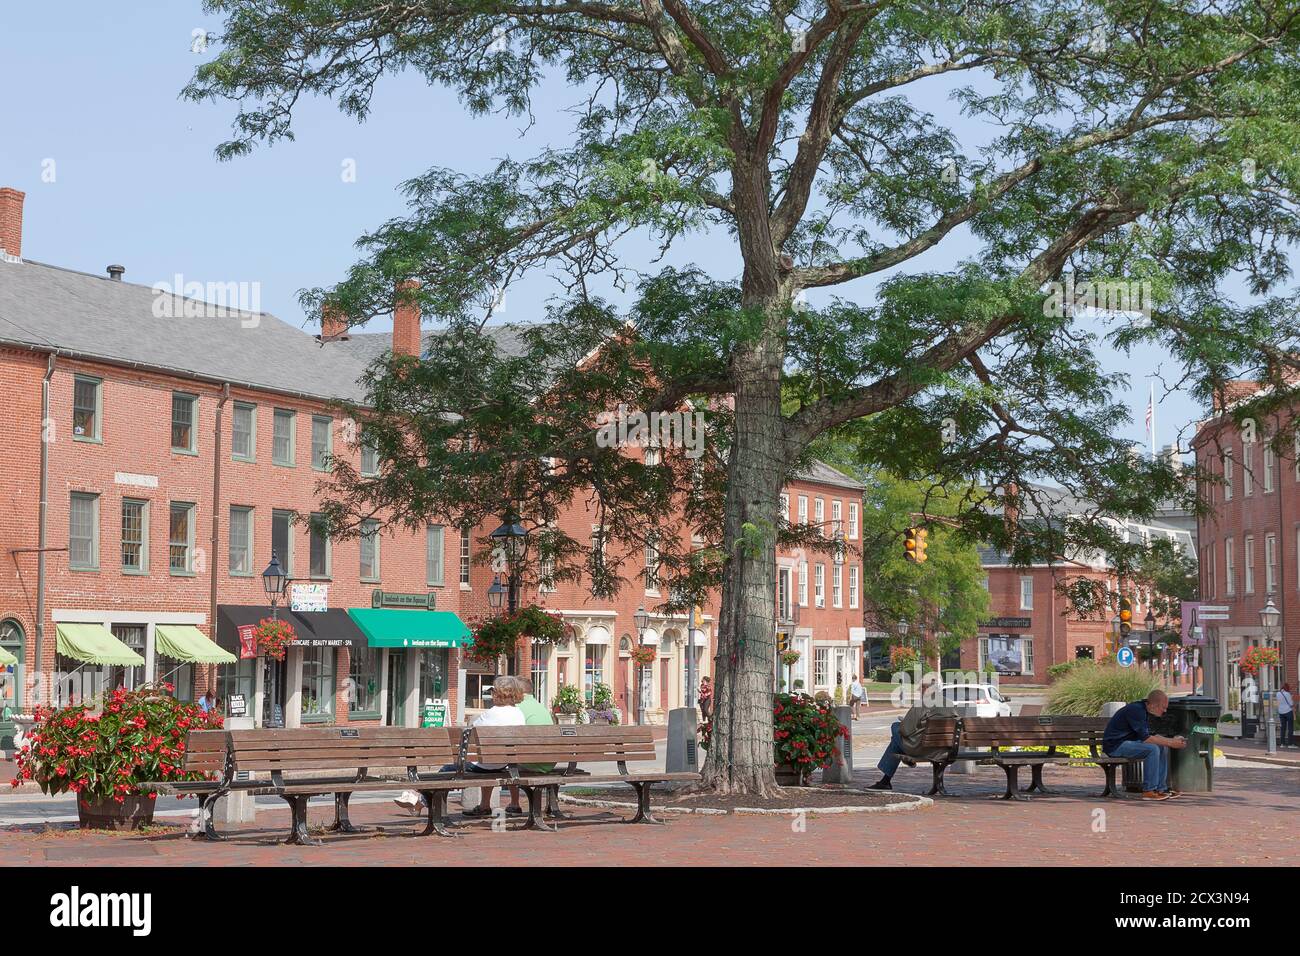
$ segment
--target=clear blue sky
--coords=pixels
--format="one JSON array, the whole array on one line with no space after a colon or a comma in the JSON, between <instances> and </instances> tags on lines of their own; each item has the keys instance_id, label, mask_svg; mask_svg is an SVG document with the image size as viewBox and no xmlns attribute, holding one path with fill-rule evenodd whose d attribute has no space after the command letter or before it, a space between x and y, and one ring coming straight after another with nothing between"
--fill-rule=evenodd
<instances>
[{"instance_id":1,"label":"clear blue sky","mask_svg":"<svg viewBox=\"0 0 1300 956\"><path fill-rule=\"evenodd\" d=\"M138 0L123 5L74 0L53 13L50 4L9 4L0 18L0 59L9 83L0 104L0 182L27 192L23 257L100 274L110 262L126 266L126 280L150 285L179 273L192 282L259 282L262 308L292 323L303 322L297 290L335 282L355 257L355 238L403 210L397 184L435 165L480 172L502 156L530 156L547 143L565 143L570 121L558 111L576 97L559 85L543 91L536 105L537 123L523 136L524 120L510 117L469 118L450 93L427 87L414 75L383 81L370 119L360 126L324 100L307 101L298 110L295 142L256 150L251 157L219 163L212 148L226 137L234 110L230 104L196 106L177 97L203 56L190 51L194 29L219 31L220 21L203 17L198 0ZM1130 376L1129 404L1133 420L1124 437L1145 443L1146 374L1160 363L1154 355L1109 356L1111 367ZM739 263L729 245L700 240L689 243L671 261L694 260L718 277L734 277ZM1175 394L1161 400L1157 414L1157 443L1169 443L1200 410L1187 396ZM538 277L510 291L503 318L525 320L538 314L553 285ZM927 87L927 107L944 119L956 114L942 86ZM846 298L870 301L871 284L840 289ZM357 181L344 183L341 172L346 159L356 161ZM942 260L926 260L927 267L939 267L956 257L946 249ZM52 159L55 182L41 178Z\"/></svg>"}]
</instances>

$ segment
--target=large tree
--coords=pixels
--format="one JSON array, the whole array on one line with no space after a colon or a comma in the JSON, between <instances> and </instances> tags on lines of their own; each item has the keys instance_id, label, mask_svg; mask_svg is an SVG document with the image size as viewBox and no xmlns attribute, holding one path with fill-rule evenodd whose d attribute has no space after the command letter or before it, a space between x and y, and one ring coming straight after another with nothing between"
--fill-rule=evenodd
<instances>
[{"instance_id":1,"label":"large tree","mask_svg":"<svg viewBox=\"0 0 1300 956\"><path fill-rule=\"evenodd\" d=\"M974 0L403 0L207 0L225 20L218 51L187 87L190 98L236 100L235 132L222 157L290 136L295 106L315 93L364 118L383 74L406 69L457 92L467 111L526 111L539 83L568 81L574 92L574 128L565 142L479 175L433 168L408 183L409 213L361 238L362 259L338 285L304 297L311 309L337 308L355 322L389 312L406 295L446 329L432 372L400 360L378 366L371 384L387 466L383 477L343 482L339 513L383 506L405 521L511 498L533 512L585 493L632 552L645 524L620 517L622 499L653 512L675 493L697 501L711 560L672 562L683 575L710 568L721 578L716 731L704 773L709 786L753 792L773 785L770 698L774 637L774 549L781 527L778 492L817 437L836 430L859 445L861 459L900 476L979 487L955 511L970 537L1003 546L1023 562L1084 547L1124 553L1108 524L1085 519L1028 531L996 516L997 506L1024 495L1030 477L1063 484L1110 513L1139 516L1182 488L1165 462L1135 461L1115 430L1127 420L1101 350L1157 347L1167 369L1206 399L1244 366L1285 384L1296 365L1297 324L1289 301L1278 296L1297 226L1300 7L1295 0ZM722 507L709 527L709 467L660 482L584 436L596 412L624 394L646 409L676 409L689 400L708 401ZM533 270L567 277L567 291L515 362L482 327L499 290ZM694 266L653 272L621 256L619 238L637 232L668 248L693 231L736 251L740 274L712 276ZM1159 302L1096 313L1044 288L1064 276L1149 283ZM554 531L548 546L561 565L583 561L599 582L604 550ZM619 310L596 294L642 267L631 305ZM582 346L613 333L626 363L592 361ZM1258 297L1247 309L1232 302L1238 287Z\"/></svg>"}]
</instances>

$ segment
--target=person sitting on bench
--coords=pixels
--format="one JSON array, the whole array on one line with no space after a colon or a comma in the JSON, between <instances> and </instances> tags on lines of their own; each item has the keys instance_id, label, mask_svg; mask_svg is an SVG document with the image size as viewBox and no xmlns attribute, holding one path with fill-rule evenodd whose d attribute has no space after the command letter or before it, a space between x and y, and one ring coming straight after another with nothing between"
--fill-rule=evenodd
<instances>
[{"instance_id":1,"label":"person sitting on bench","mask_svg":"<svg viewBox=\"0 0 1300 956\"><path fill-rule=\"evenodd\" d=\"M926 712L934 709L937 682L927 677L922 683L916 699L916 704L902 720L894 722L891 726L891 738L877 766L882 774L882 778L867 788L874 790L892 790L892 778L901 762L913 768L917 762L905 753L902 744L903 733L913 735L922 722ZM909 726L906 732L903 728L903 720L908 721ZM950 710L944 714L952 714Z\"/></svg>"},{"instance_id":2,"label":"person sitting on bench","mask_svg":"<svg viewBox=\"0 0 1300 956\"><path fill-rule=\"evenodd\" d=\"M470 726L521 726L526 724L525 716L518 706L524 695L522 686L518 680L511 676L498 676L493 683L492 706L477 717ZM485 817L491 814L490 802L494 787L481 787L479 806L463 808L463 815L473 817ZM395 800L398 806L412 813L418 813L426 804L423 796L408 789ZM507 767L502 764L487 765L470 762L461 771L466 774L479 773L497 775ZM441 772L453 772L457 770L456 764L442 766Z\"/></svg>"},{"instance_id":3,"label":"person sitting on bench","mask_svg":"<svg viewBox=\"0 0 1300 956\"><path fill-rule=\"evenodd\" d=\"M1137 758L1143 760L1143 799L1164 800L1180 795L1167 787L1169 748L1182 749L1187 745L1184 737L1168 737L1150 733L1149 716L1162 716L1168 708L1168 697L1163 691L1153 690L1145 700L1129 703L1110 718L1103 735L1102 749L1108 756Z\"/></svg>"}]
</instances>

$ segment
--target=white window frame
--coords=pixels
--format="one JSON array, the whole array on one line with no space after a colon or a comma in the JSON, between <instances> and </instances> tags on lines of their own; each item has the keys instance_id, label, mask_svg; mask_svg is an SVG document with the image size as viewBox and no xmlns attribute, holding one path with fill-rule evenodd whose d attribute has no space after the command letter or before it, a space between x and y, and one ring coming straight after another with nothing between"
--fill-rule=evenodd
<instances>
[{"instance_id":1,"label":"white window frame","mask_svg":"<svg viewBox=\"0 0 1300 956\"><path fill-rule=\"evenodd\" d=\"M311 466L314 471L328 472L328 462L333 454L333 418L326 416L313 414L312 419L311 450ZM324 422L326 426L325 437L325 446L322 463L318 465L316 453L316 425Z\"/></svg>"},{"instance_id":2,"label":"white window frame","mask_svg":"<svg viewBox=\"0 0 1300 956\"><path fill-rule=\"evenodd\" d=\"M814 524L819 532L824 534L825 514L825 500L820 497L814 498Z\"/></svg>"},{"instance_id":3,"label":"white window frame","mask_svg":"<svg viewBox=\"0 0 1300 956\"><path fill-rule=\"evenodd\" d=\"M1222 456L1223 492L1225 501L1230 501L1233 497L1233 486L1234 476L1233 457L1231 449L1224 449Z\"/></svg>"},{"instance_id":4,"label":"white window frame","mask_svg":"<svg viewBox=\"0 0 1300 956\"><path fill-rule=\"evenodd\" d=\"M297 412L291 409L273 408L272 455L272 464L282 467L296 467L296 422ZM288 430L288 449L287 460L276 456L276 441L275 428L276 422L287 418Z\"/></svg>"},{"instance_id":5,"label":"white window frame","mask_svg":"<svg viewBox=\"0 0 1300 956\"><path fill-rule=\"evenodd\" d=\"M790 500L789 495L784 493L780 495L780 503L779 508L782 519L788 524L790 519Z\"/></svg>"},{"instance_id":6,"label":"white window frame","mask_svg":"<svg viewBox=\"0 0 1300 956\"><path fill-rule=\"evenodd\" d=\"M472 552L471 530L467 527L460 529L459 565L458 578L461 589L466 590L471 589Z\"/></svg>"},{"instance_id":7,"label":"white window frame","mask_svg":"<svg viewBox=\"0 0 1300 956\"><path fill-rule=\"evenodd\" d=\"M71 492L69 499L69 569L81 571L98 571L100 567L100 494L90 492ZM73 502L81 502L89 505L90 510L91 532L89 539L89 562L73 563Z\"/></svg>"},{"instance_id":8,"label":"white window frame","mask_svg":"<svg viewBox=\"0 0 1300 956\"><path fill-rule=\"evenodd\" d=\"M850 502L848 505L848 538L855 541L859 536L859 506L857 502Z\"/></svg>"},{"instance_id":9,"label":"white window frame","mask_svg":"<svg viewBox=\"0 0 1300 956\"><path fill-rule=\"evenodd\" d=\"M859 575L859 570L857 566L849 566L848 571L849 601L849 609L858 609L860 600L859 591L860 578Z\"/></svg>"},{"instance_id":10,"label":"white window frame","mask_svg":"<svg viewBox=\"0 0 1300 956\"><path fill-rule=\"evenodd\" d=\"M645 542L644 555L645 566L643 577L645 592L648 595L658 596L660 593L659 589L660 577L659 573L660 557L656 538L650 534Z\"/></svg>"},{"instance_id":11,"label":"white window frame","mask_svg":"<svg viewBox=\"0 0 1300 956\"><path fill-rule=\"evenodd\" d=\"M1254 535L1248 535L1243 537L1244 590L1244 594L1254 594Z\"/></svg>"},{"instance_id":12,"label":"white window frame","mask_svg":"<svg viewBox=\"0 0 1300 956\"><path fill-rule=\"evenodd\" d=\"M1271 443L1272 439L1268 438L1265 443L1262 457L1263 465L1262 485L1264 494L1272 493L1274 489L1273 471L1276 456Z\"/></svg>"},{"instance_id":13,"label":"white window frame","mask_svg":"<svg viewBox=\"0 0 1300 956\"><path fill-rule=\"evenodd\" d=\"M797 499L797 515L799 524L804 525L808 524L808 497L805 495L799 495Z\"/></svg>"},{"instance_id":14,"label":"white window frame","mask_svg":"<svg viewBox=\"0 0 1300 956\"><path fill-rule=\"evenodd\" d=\"M366 431L363 427L359 451L359 472L362 477L375 477L380 474L381 466L378 448L369 442L366 437ZM367 452L373 455L373 466L367 467Z\"/></svg>"},{"instance_id":15,"label":"white window frame","mask_svg":"<svg viewBox=\"0 0 1300 956\"><path fill-rule=\"evenodd\" d=\"M121 567L123 574L136 575L147 575L149 571L149 500L129 497L123 497L119 511L119 519L124 520L125 516L122 512L128 504L139 506L140 510L141 539L140 544L140 566L130 566L122 562ZM119 546L119 559L121 559L121 550Z\"/></svg>"},{"instance_id":16,"label":"white window frame","mask_svg":"<svg viewBox=\"0 0 1300 956\"><path fill-rule=\"evenodd\" d=\"M808 607L809 591L809 566L807 560L800 560L798 567L798 577L799 605L802 607Z\"/></svg>"},{"instance_id":17,"label":"white window frame","mask_svg":"<svg viewBox=\"0 0 1300 956\"><path fill-rule=\"evenodd\" d=\"M361 582L378 583L381 578L380 535L379 521L372 519L367 519L360 524L360 534L358 538L359 552L359 574ZM369 575L366 570L366 548L368 543L372 550L371 567Z\"/></svg>"},{"instance_id":18,"label":"white window frame","mask_svg":"<svg viewBox=\"0 0 1300 956\"><path fill-rule=\"evenodd\" d=\"M831 527L833 535L839 535L843 530L843 506L842 501L833 499L831 503Z\"/></svg>"},{"instance_id":19,"label":"white window frame","mask_svg":"<svg viewBox=\"0 0 1300 956\"><path fill-rule=\"evenodd\" d=\"M430 587L441 587L445 585L445 527L441 525L431 524L426 527L426 585Z\"/></svg>"},{"instance_id":20,"label":"white window frame","mask_svg":"<svg viewBox=\"0 0 1300 956\"><path fill-rule=\"evenodd\" d=\"M176 501L170 501L168 512L168 569L170 574L174 576L192 576L194 572L195 532L197 506L194 502ZM171 556L171 548L178 543L172 540L171 527L171 518L173 510L179 507L184 508L186 516L186 539L183 543L185 550L185 563L183 568L177 568L172 565Z\"/></svg>"},{"instance_id":21,"label":"white window frame","mask_svg":"<svg viewBox=\"0 0 1300 956\"><path fill-rule=\"evenodd\" d=\"M1265 537L1265 562L1266 594L1275 594L1277 587L1277 539L1275 533L1267 533Z\"/></svg>"},{"instance_id":22,"label":"white window frame","mask_svg":"<svg viewBox=\"0 0 1300 956\"><path fill-rule=\"evenodd\" d=\"M251 506L231 505L229 509L228 540L228 572L231 577L253 577L255 552L254 539L255 509ZM242 515L245 522L244 530L246 538L244 546L244 570L236 570L234 566L235 552L235 531L236 515Z\"/></svg>"},{"instance_id":23,"label":"white window frame","mask_svg":"<svg viewBox=\"0 0 1300 956\"><path fill-rule=\"evenodd\" d=\"M1225 593L1230 596L1235 595L1236 587L1235 571L1236 567L1235 560L1235 542L1233 537L1229 536L1224 540L1225 568Z\"/></svg>"},{"instance_id":24,"label":"white window frame","mask_svg":"<svg viewBox=\"0 0 1300 956\"><path fill-rule=\"evenodd\" d=\"M843 607L843 565L833 565L832 584L832 607L838 609Z\"/></svg>"},{"instance_id":25,"label":"white window frame","mask_svg":"<svg viewBox=\"0 0 1300 956\"><path fill-rule=\"evenodd\" d=\"M1019 605L1021 610L1033 610L1033 585L1034 579L1032 575L1020 575L1020 586Z\"/></svg>"},{"instance_id":26,"label":"white window frame","mask_svg":"<svg viewBox=\"0 0 1300 956\"><path fill-rule=\"evenodd\" d=\"M817 563L814 568L814 603L816 608L825 608L825 564Z\"/></svg>"},{"instance_id":27,"label":"white window frame","mask_svg":"<svg viewBox=\"0 0 1300 956\"><path fill-rule=\"evenodd\" d=\"M256 462L257 408L256 404L247 402L237 401L233 403L231 418L231 460L246 462ZM249 416L248 443L248 453L240 453L236 451L236 424L242 411Z\"/></svg>"},{"instance_id":28,"label":"white window frame","mask_svg":"<svg viewBox=\"0 0 1300 956\"><path fill-rule=\"evenodd\" d=\"M1249 497L1253 495L1254 485L1253 462L1253 444L1242 442L1242 463L1243 497Z\"/></svg>"}]
</instances>

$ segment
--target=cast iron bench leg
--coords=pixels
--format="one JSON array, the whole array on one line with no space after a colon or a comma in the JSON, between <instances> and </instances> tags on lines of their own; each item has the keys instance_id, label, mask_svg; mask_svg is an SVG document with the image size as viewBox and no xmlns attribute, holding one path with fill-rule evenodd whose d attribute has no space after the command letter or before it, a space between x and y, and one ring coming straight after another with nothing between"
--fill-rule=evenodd
<instances>
[{"instance_id":1,"label":"cast iron bench leg","mask_svg":"<svg viewBox=\"0 0 1300 956\"><path fill-rule=\"evenodd\" d=\"M942 795L946 796L950 795L944 785L944 773L948 764L935 762L937 763L932 763L933 780L931 789L927 792L926 796Z\"/></svg>"},{"instance_id":2,"label":"cast iron bench leg","mask_svg":"<svg viewBox=\"0 0 1300 956\"><path fill-rule=\"evenodd\" d=\"M1018 775L1019 765L1009 764L1002 765L1007 777L1007 789L1005 794L1001 797L995 799L1017 800L1025 799L1018 793Z\"/></svg>"},{"instance_id":3,"label":"cast iron bench leg","mask_svg":"<svg viewBox=\"0 0 1300 956\"><path fill-rule=\"evenodd\" d=\"M1117 765L1112 763L1105 763L1101 765L1105 776L1105 788L1100 796L1118 799L1120 795L1117 791L1115 785L1115 775Z\"/></svg>"},{"instance_id":4,"label":"cast iron bench leg","mask_svg":"<svg viewBox=\"0 0 1300 956\"><path fill-rule=\"evenodd\" d=\"M449 791L443 790L421 792L428 807L428 821L426 827L419 835L426 836L436 832L439 836L453 838L458 835L449 830L445 824L446 806Z\"/></svg>"},{"instance_id":5,"label":"cast iron bench leg","mask_svg":"<svg viewBox=\"0 0 1300 956\"><path fill-rule=\"evenodd\" d=\"M310 837L307 826L307 803L309 799L307 795L282 796L290 805L292 817L290 836L283 842L294 845L320 846L323 842Z\"/></svg>"},{"instance_id":6,"label":"cast iron bench leg","mask_svg":"<svg viewBox=\"0 0 1300 956\"><path fill-rule=\"evenodd\" d=\"M213 841L220 841L225 839L215 828L213 817L216 800L224 794L217 792L200 799L200 814L201 828L199 832L194 835L195 839L201 839Z\"/></svg>"},{"instance_id":7,"label":"cast iron bench leg","mask_svg":"<svg viewBox=\"0 0 1300 956\"><path fill-rule=\"evenodd\" d=\"M539 829L549 832L558 832L558 827L548 824L543 817L543 802L548 788L542 787L521 787L524 791L528 801L528 818L522 828L526 830Z\"/></svg>"},{"instance_id":8,"label":"cast iron bench leg","mask_svg":"<svg viewBox=\"0 0 1300 956\"><path fill-rule=\"evenodd\" d=\"M336 793L335 798L335 821L327 828L331 832L356 833L363 832L363 829L351 824L349 817L349 807L350 793Z\"/></svg>"},{"instance_id":9,"label":"cast iron bench leg","mask_svg":"<svg viewBox=\"0 0 1300 956\"><path fill-rule=\"evenodd\" d=\"M651 813L649 784L645 783L631 783L637 794L638 800L638 808L634 817L623 822L627 823L642 823L661 824L665 822L654 817Z\"/></svg>"},{"instance_id":10,"label":"cast iron bench leg","mask_svg":"<svg viewBox=\"0 0 1300 956\"><path fill-rule=\"evenodd\" d=\"M1048 788L1044 785L1042 778L1042 774L1045 764L1039 763L1031 765L1031 784L1023 791L1026 793L1032 793L1036 791L1042 794L1050 795L1056 793L1056 791Z\"/></svg>"}]
</instances>

